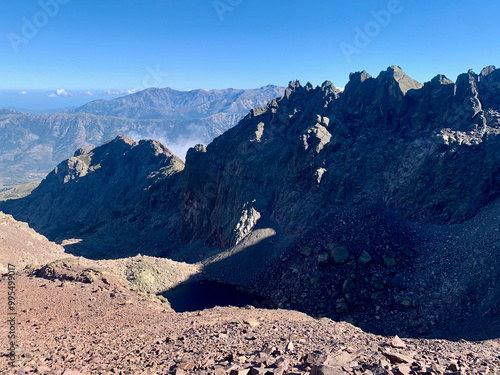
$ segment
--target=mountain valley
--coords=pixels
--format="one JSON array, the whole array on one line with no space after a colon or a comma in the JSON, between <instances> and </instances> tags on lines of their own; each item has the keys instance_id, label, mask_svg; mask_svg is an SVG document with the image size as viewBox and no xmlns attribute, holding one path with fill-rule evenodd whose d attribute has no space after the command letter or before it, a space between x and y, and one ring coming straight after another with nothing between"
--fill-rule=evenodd
<instances>
[{"instance_id":1,"label":"mountain valley","mask_svg":"<svg viewBox=\"0 0 500 375\"><path fill-rule=\"evenodd\" d=\"M470 70L453 81L440 74L423 85L405 74L401 68L393 65L374 78L364 71L353 73L343 91L328 81L317 87L294 81L277 97L253 108L233 127L224 125L207 133L214 141L189 148L184 161L160 140L135 140L117 127L153 129L149 123L173 116L200 118L211 106L216 113L239 113L254 103L243 93L231 91L232 104L219 92L198 92L192 110L183 104L188 93L148 90L123 99L91 103L67 114L39 115L39 123L47 123L70 140L43 152L61 157L72 149L73 156L59 163L27 197L0 202L5 236L18 227L43 241L43 255L16 257L19 267L29 266L18 274L24 289L34 288L49 296L59 287L66 306L76 305L65 313L97 318L95 327L88 328L78 319L54 327L70 326L82 356L75 355L69 335L56 335L26 367L49 366L61 372L76 366L83 373L144 370L138 363L147 363L151 373L208 373L237 375L274 373L355 374L483 374L500 372L500 255L500 197L500 70L490 65L477 74ZM206 280L245 287L270 300L277 309L267 310L224 307L177 315L159 295L182 283ZM111 340L121 340L119 352L102 351L100 364L81 361L91 350L83 331L109 336L98 345L108 345ZM44 336L51 326L43 312L20 316L23 325L37 319L44 322L36 335ZM112 305L113 326L125 333L119 338L109 329L102 309ZM4 113L4 130L26 114ZM31 137L17 128L16 137L26 139L25 149L32 148ZM91 304L70 300L76 288ZM148 342L142 349L126 339L135 336ZM56 342L63 343L60 354L49 356ZM237 114L224 117L224 124L240 119ZM55 159L44 158L39 173ZM14 151L2 155L19 163ZM144 334L136 330L142 318L145 322ZM116 124L104 131L101 121ZM88 270L99 277L88 280ZM74 359L70 367L61 358Z\"/></svg>"}]
</instances>

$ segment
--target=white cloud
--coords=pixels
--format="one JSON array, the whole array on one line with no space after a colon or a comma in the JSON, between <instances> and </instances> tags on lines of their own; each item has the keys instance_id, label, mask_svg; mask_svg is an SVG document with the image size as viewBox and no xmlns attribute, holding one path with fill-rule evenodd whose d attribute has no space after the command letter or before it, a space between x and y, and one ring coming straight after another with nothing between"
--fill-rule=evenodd
<instances>
[{"instance_id":1,"label":"white cloud","mask_svg":"<svg viewBox=\"0 0 500 375\"><path fill-rule=\"evenodd\" d=\"M137 89L129 89L127 90L109 90L105 91L105 94L110 95L116 96L117 95L127 95L132 94L138 91Z\"/></svg>"},{"instance_id":2,"label":"white cloud","mask_svg":"<svg viewBox=\"0 0 500 375\"><path fill-rule=\"evenodd\" d=\"M58 89L54 92L48 95L48 97L54 98L55 97L65 97L72 96L72 94L64 89Z\"/></svg>"},{"instance_id":3,"label":"white cloud","mask_svg":"<svg viewBox=\"0 0 500 375\"><path fill-rule=\"evenodd\" d=\"M57 95L60 96L71 96L73 95L69 92L68 92L64 89L59 89L57 90L56 91Z\"/></svg>"},{"instance_id":4,"label":"white cloud","mask_svg":"<svg viewBox=\"0 0 500 375\"><path fill-rule=\"evenodd\" d=\"M194 134L189 137L180 137L174 141L168 139L167 135L163 131L155 129L144 131L129 130L123 133L126 134L136 141L147 139L154 139L161 142L175 155L185 161L186 156L188 149L198 144L206 144L206 141L195 135L201 133L203 129L197 125L191 124L186 127L186 134Z\"/></svg>"},{"instance_id":5,"label":"white cloud","mask_svg":"<svg viewBox=\"0 0 500 375\"><path fill-rule=\"evenodd\" d=\"M22 91L17 94L21 95L27 95L27 92L26 91Z\"/></svg>"},{"instance_id":6,"label":"white cloud","mask_svg":"<svg viewBox=\"0 0 500 375\"><path fill-rule=\"evenodd\" d=\"M88 92L85 92L85 95L91 96L95 94L94 93L90 91L86 91Z\"/></svg>"}]
</instances>

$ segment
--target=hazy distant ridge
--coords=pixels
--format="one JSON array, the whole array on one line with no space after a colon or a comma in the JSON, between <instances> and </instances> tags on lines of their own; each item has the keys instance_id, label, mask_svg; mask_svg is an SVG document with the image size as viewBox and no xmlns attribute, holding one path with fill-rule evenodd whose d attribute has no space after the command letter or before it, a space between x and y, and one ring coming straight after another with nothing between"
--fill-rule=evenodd
<instances>
[{"instance_id":1,"label":"hazy distant ridge","mask_svg":"<svg viewBox=\"0 0 500 375\"><path fill-rule=\"evenodd\" d=\"M159 139L169 146L173 152L183 158L187 148L197 143L208 143L228 129L235 125L253 108L265 105L269 100L281 96L285 89L275 86L266 86L258 89L242 90L233 89L204 91L206 90L179 91L168 88L160 89L150 89L112 100L99 100L91 102L75 110L69 110L64 113L34 115L10 110L0 109L0 186L25 183L43 178L56 165L73 154L74 150L83 147L91 148L122 133L127 134L136 139L147 138Z\"/></svg>"}]
</instances>

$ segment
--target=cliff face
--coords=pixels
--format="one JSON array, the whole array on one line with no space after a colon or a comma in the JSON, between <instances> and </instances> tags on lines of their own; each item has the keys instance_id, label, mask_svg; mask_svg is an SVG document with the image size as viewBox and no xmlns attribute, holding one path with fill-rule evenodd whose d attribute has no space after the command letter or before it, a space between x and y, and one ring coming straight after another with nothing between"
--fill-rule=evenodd
<instances>
[{"instance_id":1,"label":"cliff face","mask_svg":"<svg viewBox=\"0 0 500 375\"><path fill-rule=\"evenodd\" d=\"M398 67L391 67L374 79L365 72L352 74L349 83L341 93L328 82L317 88L292 82L281 98L270 102L266 107L254 109L239 125L217 138L207 146L189 150L183 175L182 232L184 241L198 241L224 249L239 244L237 250L259 229L271 228L279 235L262 245L251 246L246 255L233 256L225 265L209 266L214 275L244 273L239 264L250 266L255 256L270 265L263 276L239 277L271 297L280 306L341 319L353 319L366 329L389 333L444 335L455 338L489 336L500 331L494 319L499 316L498 303L500 291L495 282L500 277L498 252L500 237L492 227L499 217L500 165L500 71L489 66L478 75L470 71L459 76L455 83L440 74L423 86L409 78ZM294 244L284 250L279 238L294 237Z\"/></svg>"},{"instance_id":2,"label":"cliff face","mask_svg":"<svg viewBox=\"0 0 500 375\"><path fill-rule=\"evenodd\" d=\"M404 217L419 221L442 224L460 222L473 216L480 208L496 197L499 191L500 129L498 106L500 71L487 67L479 76L471 72L459 76L455 84L444 76L438 76L423 86L407 76L397 67L391 67L374 79L365 72L352 74L343 94L328 82L317 88L292 82L283 97L253 111L237 126L216 139L206 148L192 149L187 158L184 190L183 229L187 237L202 238L209 243L224 247L236 244L262 220L289 231L310 226L312 217L317 222L334 210L354 204L367 205L381 203Z\"/></svg>"}]
</instances>

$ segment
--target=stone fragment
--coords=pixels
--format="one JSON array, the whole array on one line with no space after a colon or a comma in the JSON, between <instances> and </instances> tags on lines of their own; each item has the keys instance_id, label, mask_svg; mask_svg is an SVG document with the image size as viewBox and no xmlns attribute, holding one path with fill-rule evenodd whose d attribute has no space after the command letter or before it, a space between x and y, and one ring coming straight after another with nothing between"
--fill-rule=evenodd
<instances>
[{"instance_id":1,"label":"stone fragment","mask_svg":"<svg viewBox=\"0 0 500 375\"><path fill-rule=\"evenodd\" d=\"M276 366L279 367L283 368L285 371L288 370L290 364L290 360L289 359L284 357L281 357L277 359L275 363Z\"/></svg>"},{"instance_id":2,"label":"stone fragment","mask_svg":"<svg viewBox=\"0 0 500 375\"><path fill-rule=\"evenodd\" d=\"M323 253L318 254L318 263L320 266L325 265L328 263L329 258L329 254L325 252Z\"/></svg>"},{"instance_id":3,"label":"stone fragment","mask_svg":"<svg viewBox=\"0 0 500 375\"><path fill-rule=\"evenodd\" d=\"M358 260L360 264L365 264L369 263L372 259L371 255L366 251L363 251Z\"/></svg>"},{"instance_id":4,"label":"stone fragment","mask_svg":"<svg viewBox=\"0 0 500 375\"><path fill-rule=\"evenodd\" d=\"M45 365L40 365L36 367L36 372L40 374L47 373L45 372L50 372L51 368Z\"/></svg>"},{"instance_id":5,"label":"stone fragment","mask_svg":"<svg viewBox=\"0 0 500 375\"><path fill-rule=\"evenodd\" d=\"M256 356L255 361L258 363L262 363L266 361L269 357L269 354L264 353L266 352L261 352Z\"/></svg>"},{"instance_id":6,"label":"stone fragment","mask_svg":"<svg viewBox=\"0 0 500 375\"><path fill-rule=\"evenodd\" d=\"M335 366L350 367L351 362L353 362L355 358L354 356L344 351L339 353L328 355L326 361L323 363L324 365Z\"/></svg>"},{"instance_id":7,"label":"stone fragment","mask_svg":"<svg viewBox=\"0 0 500 375\"><path fill-rule=\"evenodd\" d=\"M406 345L397 335L393 337L391 341L391 346L395 348L405 349L406 347Z\"/></svg>"},{"instance_id":8,"label":"stone fragment","mask_svg":"<svg viewBox=\"0 0 500 375\"><path fill-rule=\"evenodd\" d=\"M224 369L226 373L230 373L231 371L239 369L239 366L237 364L233 363L234 364L231 364L225 367Z\"/></svg>"},{"instance_id":9,"label":"stone fragment","mask_svg":"<svg viewBox=\"0 0 500 375\"><path fill-rule=\"evenodd\" d=\"M444 367L437 365L439 364L432 363L430 369L431 367L431 370L438 374L443 374L444 372Z\"/></svg>"},{"instance_id":10,"label":"stone fragment","mask_svg":"<svg viewBox=\"0 0 500 375\"><path fill-rule=\"evenodd\" d=\"M446 368L447 371L457 372L460 371L460 368L456 362L452 361Z\"/></svg>"},{"instance_id":11,"label":"stone fragment","mask_svg":"<svg viewBox=\"0 0 500 375\"><path fill-rule=\"evenodd\" d=\"M278 367L271 369L270 374L275 375L283 375L285 371L285 368L283 367ZM269 374L269 371L268 372Z\"/></svg>"},{"instance_id":12,"label":"stone fragment","mask_svg":"<svg viewBox=\"0 0 500 375\"><path fill-rule=\"evenodd\" d=\"M386 267L393 267L397 265L396 260L392 257L388 257L384 256L383 258L383 262Z\"/></svg>"},{"instance_id":13,"label":"stone fragment","mask_svg":"<svg viewBox=\"0 0 500 375\"><path fill-rule=\"evenodd\" d=\"M412 306L412 302L409 300L403 300L402 302L401 300L401 305L407 308L411 307Z\"/></svg>"},{"instance_id":14,"label":"stone fragment","mask_svg":"<svg viewBox=\"0 0 500 375\"><path fill-rule=\"evenodd\" d=\"M215 364L215 360L213 358L209 358L203 363L202 367L205 368L210 368L214 366Z\"/></svg>"},{"instance_id":15,"label":"stone fragment","mask_svg":"<svg viewBox=\"0 0 500 375\"><path fill-rule=\"evenodd\" d=\"M230 375L248 375L248 374L250 371L250 369L241 369L237 370L235 369L230 371Z\"/></svg>"},{"instance_id":16,"label":"stone fragment","mask_svg":"<svg viewBox=\"0 0 500 375\"><path fill-rule=\"evenodd\" d=\"M411 375L412 373L412 371L410 367L406 365L400 365L398 366L392 370L392 371L394 375Z\"/></svg>"},{"instance_id":17,"label":"stone fragment","mask_svg":"<svg viewBox=\"0 0 500 375\"><path fill-rule=\"evenodd\" d=\"M261 325L260 324L260 322L256 319L251 317L249 318L245 318L244 321L245 324L249 324L248 325L253 327Z\"/></svg>"},{"instance_id":18,"label":"stone fragment","mask_svg":"<svg viewBox=\"0 0 500 375\"><path fill-rule=\"evenodd\" d=\"M387 358L394 364L401 363L412 363L413 360L414 359L406 355L391 351L383 349L381 349L381 353Z\"/></svg>"},{"instance_id":19,"label":"stone fragment","mask_svg":"<svg viewBox=\"0 0 500 375\"><path fill-rule=\"evenodd\" d=\"M183 370L188 371L192 370L197 366L194 363L190 362L183 362L179 364L178 367L179 368Z\"/></svg>"},{"instance_id":20,"label":"stone fragment","mask_svg":"<svg viewBox=\"0 0 500 375\"><path fill-rule=\"evenodd\" d=\"M311 371L311 375L344 375L344 372L340 366L332 366L322 365L318 366L317 365L313 366Z\"/></svg>"},{"instance_id":21,"label":"stone fragment","mask_svg":"<svg viewBox=\"0 0 500 375\"><path fill-rule=\"evenodd\" d=\"M266 355L266 356L270 356L276 349L275 347L269 347L265 349L260 352Z\"/></svg>"},{"instance_id":22,"label":"stone fragment","mask_svg":"<svg viewBox=\"0 0 500 375\"><path fill-rule=\"evenodd\" d=\"M305 256L307 257L311 255L312 253L312 249L309 247L301 247L300 250L300 254Z\"/></svg>"},{"instance_id":23,"label":"stone fragment","mask_svg":"<svg viewBox=\"0 0 500 375\"><path fill-rule=\"evenodd\" d=\"M321 365L325 363L327 359L327 355L320 353L310 353L305 357L304 362L310 366Z\"/></svg>"},{"instance_id":24,"label":"stone fragment","mask_svg":"<svg viewBox=\"0 0 500 375\"><path fill-rule=\"evenodd\" d=\"M352 278L350 277L344 281L342 289L342 292L345 294L349 293L355 289L355 285Z\"/></svg>"},{"instance_id":25,"label":"stone fragment","mask_svg":"<svg viewBox=\"0 0 500 375\"><path fill-rule=\"evenodd\" d=\"M335 247L331 249L330 248L330 253L333 259L336 264L342 264L346 262L349 257L349 252L348 248L344 246L339 246L341 247Z\"/></svg>"}]
</instances>

